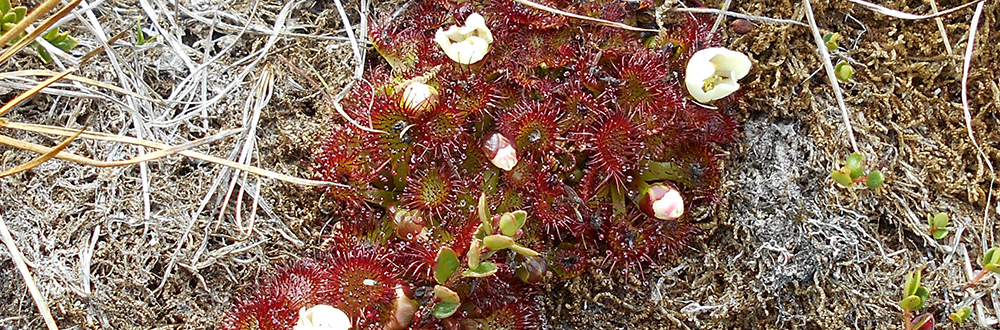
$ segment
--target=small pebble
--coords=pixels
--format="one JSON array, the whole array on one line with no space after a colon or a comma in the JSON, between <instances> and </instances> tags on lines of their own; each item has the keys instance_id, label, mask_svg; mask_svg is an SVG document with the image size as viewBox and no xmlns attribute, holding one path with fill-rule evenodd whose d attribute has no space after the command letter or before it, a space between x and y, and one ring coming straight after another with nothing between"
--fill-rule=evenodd
<instances>
[{"instance_id":1,"label":"small pebble","mask_svg":"<svg viewBox=\"0 0 1000 330\"><path fill-rule=\"evenodd\" d=\"M731 29L736 33L741 34L745 34L749 33L754 29L755 25L751 22L745 19L737 19L731 22Z\"/></svg>"}]
</instances>

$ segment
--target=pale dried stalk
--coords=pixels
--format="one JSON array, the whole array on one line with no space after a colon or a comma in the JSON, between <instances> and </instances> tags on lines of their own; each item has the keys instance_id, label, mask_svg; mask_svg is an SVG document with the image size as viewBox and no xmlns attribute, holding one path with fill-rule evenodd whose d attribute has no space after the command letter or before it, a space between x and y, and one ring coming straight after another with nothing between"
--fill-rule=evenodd
<instances>
[{"instance_id":1,"label":"pale dried stalk","mask_svg":"<svg viewBox=\"0 0 1000 330\"><path fill-rule=\"evenodd\" d=\"M29 292L33 299L49 330L58 330L58 327L52 315L48 305L38 288L25 262L21 253L7 227L4 218L0 212L0 237L8 249L14 263L21 275Z\"/></svg>"},{"instance_id":2,"label":"pale dried stalk","mask_svg":"<svg viewBox=\"0 0 1000 330\"><path fill-rule=\"evenodd\" d=\"M300 185L323 187L337 187L348 188L348 186L338 183L323 181L304 179L251 166L244 165L236 162L188 150L180 150L177 154L206 161L244 171L261 176ZM80 136L82 138L123 143L137 145L164 150L174 148L168 145L156 142L140 139L97 132L84 131ZM75 131L60 127L9 122L6 127L39 133L71 136ZM56 156L56 158L68 160L87 165L96 166L104 163L80 156L63 152ZM49 147L40 146L44 149Z\"/></svg>"},{"instance_id":3,"label":"pale dried stalk","mask_svg":"<svg viewBox=\"0 0 1000 330\"><path fill-rule=\"evenodd\" d=\"M985 0L979 0L964 4L947 10L934 13L927 15L918 15L907 13L875 4L860 0L848 0L848 1L865 7L876 12L889 16L902 19L911 20L920 20L944 16L956 11L963 9L978 3L983 4Z\"/></svg>"},{"instance_id":4,"label":"pale dried stalk","mask_svg":"<svg viewBox=\"0 0 1000 330\"><path fill-rule=\"evenodd\" d=\"M817 47L822 59L826 73L839 107L841 111L842 119L845 124L846 129L852 148L854 152L860 152L854 135L853 128L850 122L850 113L846 105L838 82L836 78L835 69L832 63L830 55L823 39L817 26L811 5L809 0L803 0L806 15Z\"/></svg>"},{"instance_id":5,"label":"pale dried stalk","mask_svg":"<svg viewBox=\"0 0 1000 330\"><path fill-rule=\"evenodd\" d=\"M659 33L659 30L640 28L621 23L609 21L571 13L539 4L528 0L514 0L517 2L533 8L569 17L611 27L619 28L631 31L642 32L648 32Z\"/></svg>"}]
</instances>

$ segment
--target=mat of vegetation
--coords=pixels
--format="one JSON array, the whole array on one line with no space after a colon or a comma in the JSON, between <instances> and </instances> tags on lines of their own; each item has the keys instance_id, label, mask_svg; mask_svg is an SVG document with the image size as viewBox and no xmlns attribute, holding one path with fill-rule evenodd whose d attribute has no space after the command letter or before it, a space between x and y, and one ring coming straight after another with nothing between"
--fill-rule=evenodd
<instances>
[{"instance_id":1,"label":"mat of vegetation","mask_svg":"<svg viewBox=\"0 0 1000 330\"><path fill-rule=\"evenodd\" d=\"M995 326L1000 318L997 275L989 275L970 288L963 288L979 272L984 251L997 245L997 203L991 185L1000 142L1000 62L1000 3L984 2L967 77L968 115L963 108L963 68L976 5L937 18L900 19L847 0L813 1L811 6L820 34L837 33L843 36L832 56L853 66L854 76L840 85L855 139L869 169L879 169L887 179L881 189L845 188L830 179L854 150L801 1L732 1L727 10L751 16L751 26L732 17L720 20L720 44L748 55L755 66L742 81L740 102L724 109L740 123L740 134L720 158L724 171L719 203L693 216L702 232L673 257L632 277L597 267L568 281L548 279L540 286L542 325L554 329L789 329L904 329L901 306L907 274L920 269L928 296L919 313L931 313L942 330ZM347 19L358 36L368 35L360 26L404 14L399 2L338 1L253 2L141 0L137 3L111 0L83 6L60 26L80 42L66 57L53 49L55 63L45 64L29 46L4 64L0 88L6 101L46 77L25 71L76 67L75 75L99 81L100 85L78 80L60 82L2 116L9 121L89 130L177 145L235 128L245 128L234 136L195 148L197 152L303 178L317 178L311 167L314 152L340 116L322 90L335 95L355 74L357 61L342 22ZM246 174L193 157L172 156L138 165L100 168L54 159L29 171L0 179L0 213L60 328L181 329L217 328L238 297L279 266L322 253L339 220L337 203L320 189ZM0 329L40 329L46 327L7 249L0 249ZM150 152L151 148L82 139L66 149L98 160L115 161ZM888 0L878 5L923 16L965 4L958 1ZM721 8L722 1L668 3L649 11L659 15L700 15L712 21L714 14L675 13L676 8ZM49 146L58 144L63 137L2 128L1 135ZM0 146L0 169L7 169L37 156L24 150ZM927 217L942 212L951 216L947 236L935 240ZM972 317L960 327L947 317L962 306L972 306ZM364 56L378 56L362 39ZM81 61L80 56L103 46L90 60ZM969 138L966 117L980 149Z\"/></svg>"}]
</instances>

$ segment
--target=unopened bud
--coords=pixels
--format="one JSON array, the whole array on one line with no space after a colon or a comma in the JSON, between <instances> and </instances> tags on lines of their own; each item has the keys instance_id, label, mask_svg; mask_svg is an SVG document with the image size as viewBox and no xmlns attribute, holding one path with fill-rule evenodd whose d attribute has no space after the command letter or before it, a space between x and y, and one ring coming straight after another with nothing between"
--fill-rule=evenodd
<instances>
[{"instance_id":1,"label":"unopened bud","mask_svg":"<svg viewBox=\"0 0 1000 330\"><path fill-rule=\"evenodd\" d=\"M516 151L510 141L500 133L494 133L487 137L483 144L483 150L486 155L494 165L506 171L510 171L518 162Z\"/></svg>"},{"instance_id":2,"label":"unopened bud","mask_svg":"<svg viewBox=\"0 0 1000 330\"><path fill-rule=\"evenodd\" d=\"M409 110L421 112L431 109L437 105L439 93L436 88L421 82L410 82L404 89L403 95L400 101L400 105L404 108Z\"/></svg>"},{"instance_id":3,"label":"unopened bud","mask_svg":"<svg viewBox=\"0 0 1000 330\"><path fill-rule=\"evenodd\" d=\"M671 185L659 183L650 185L642 197L639 204L641 209L648 215L664 220L674 220L682 216L684 212L684 201L678 190Z\"/></svg>"},{"instance_id":4,"label":"unopened bud","mask_svg":"<svg viewBox=\"0 0 1000 330\"><path fill-rule=\"evenodd\" d=\"M352 325L350 320L344 312L338 309L328 305L317 305L307 309L304 307L300 309L298 322L293 328L293 330L346 330L350 329Z\"/></svg>"}]
</instances>

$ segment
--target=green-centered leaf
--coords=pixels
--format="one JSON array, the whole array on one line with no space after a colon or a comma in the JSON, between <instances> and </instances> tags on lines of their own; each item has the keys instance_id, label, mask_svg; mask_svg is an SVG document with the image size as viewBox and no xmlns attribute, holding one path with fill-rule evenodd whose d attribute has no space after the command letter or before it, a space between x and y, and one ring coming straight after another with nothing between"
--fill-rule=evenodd
<instances>
[{"instance_id":1,"label":"green-centered leaf","mask_svg":"<svg viewBox=\"0 0 1000 330\"><path fill-rule=\"evenodd\" d=\"M918 309L923 306L923 301L920 297L913 295L915 296L909 296L899 302L900 307L906 311L914 311Z\"/></svg>"},{"instance_id":2,"label":"green-centered leaf","mask_svg":"<svg viewBox=\"0 0 1000 330\"><path fill-rule=\"evenodd\" d=\"M996 264L1000 263L1000 248L995 247L986 251L983 257L982 262L983 265Z\"/></svg>"},{"instance_id":3,"label":"green-centered leaf","mask_svg":"<svg viewBox=\"0 0 1000 330\"><path fill-rule=\"evenodd\" d=\"M488 235L492 233L492 217L490 213L486 199L486 195L484 191L480 196L477 207L479 217L482 223L482 228Z\"/></svg>"},{"instance_id":4,"label":"green-centered leaf","mask_svg":"<svg viewBox=\"0 0 1000 330\"><path fill-rule=\"evenodd\" d=\"M937 214L932 218L932 226L939 228L942 228L947 227L950 221L950 218L948 214L943 212L941 212Z\"/></svg>"},{"instance_id":5,"label":"green-centered leaf","mask_svg":"<svg viewBox=\"0 0 1000 330\"><path fill-rule=\"evenodd\" d=\"M487 261L483 261L475 268L471 268L463 272L462 275L464 277L472 277L479 278L486 277L490 276L494 274L498 271L498 267L494 263Z\"/></svg>"},{"instance_id":6,"label":"green-centered leaf","mask_svg":"<svg viewBox=\"0 0 1000 330\"><path fill-rule=\"evenodd\" d=\"M851 170L859 169L863 169L864 156L857 152L855 152L848 156L844 166Z\"/></svg>"},{"instance_id":7,"label":"green-centered leaf","mask_svg":"<svg viewBox=\"0 0 1000 330\"><path fill-rule=\"evenodd\" d=\"M941 228L943 229L936 229L933 233L932 235L935 239L940 240L947 236L949 233L949 229L945 229Z\"/></svg>"},{"instance_id":8,"label":"green-centered leaf","mask_svg":"<svg viewBox=\"0 0 1000 330\"><path fill-rule=\"evenodd\" d=\"M456 312L460 305L459 303L453 303L439 302L434 305L432 313L435 318L441 319L448 318Z\"/></svg>"},{"instance_id":9,"label":"green-centered leaf","mask_svg":"<svg viewBox=\"0 0 1000 330\"><path fill-rule=\"evenodd\" d=\"M535 257L539 255L539 253L529 248L528 248L516 243L513 244L513 245L509 247L511 250L517 253L527 257Z\"/></svg>"},{"instance_id":10,"label":"green-centered leaf","mask_svg":"<svg viewBox=\"0 0 1000 330\"><path fill-rule=\"evenodd\" d=\"M972 309L971 306L965 306L952 313L949 315L949 319L954 322L960 325L970 317Z\"/></svg>"},{"instance_id":11,"label":"green-centered leaf","mask_svg":"<svg viewBox=\"0 0 1000 330\"><path fill-rule=\"evenodd\" d=\"M877 170L872 170L868 175L866 180L866 184L869 189L873 190L877 189L882 186L884 181L884 177L881 171Z\"/></svg>"},{"instance_id":12,"label":"green-centered leaf","mask_svg":"<svg viewBox=\"0 0 1000 330\"><path fill-rule=\"evenodd\" d=\"M495 250L500 250L508 248L514 244L514 240L510 237L503 235L488 235L483 240L483 244L488 248Z\"/></svg>"},{"instance_id":13,"label":"green-centered leaf","mask_svg":"<svg viewBox=\"0 0 1000 330\"><path fill-rule=\"evenodd\" d=\"M903 296L906 297L916 295L917 291L920 287L921 275L921 270L918 269L909 273L906 277L904 284L904 292Z\"/></svg>"},{"instance_id":14,"label":"green-centered leaf","mask_svg":"<svg viewBox=\"0 0 1000 330\"><path fill-rule=\"evenodd\" d=\"M443 302L454 303L460 303L460 297L456 292L445 286L439 285L435 285L434 289L434 293L436 298Z\"/></svg>"},{"instance_id":15,"label":"green-centered leaf","mask_svg":"<svg viewBox=\"0 0 1000 330\"><path fill-rule=\"evenodd\" d=\"M847 187L853 187L854 185L853 180L845 172L839 171L835 171L831 173L831 178L836 182L842 186Z\"/></svg>"},{"instance_id":16,"label":"green-centered leaf","mask_svg":"<svg viewBox=\"0 0 1000 330\"><path fill-rule=\"evenodd\" d=\"M437 283L442 284L446 282L458 270L460 263L456 253L451 248L445 247L441 247L435 260L435 272L434 276Z\"/></svg>"}]
</instances>

